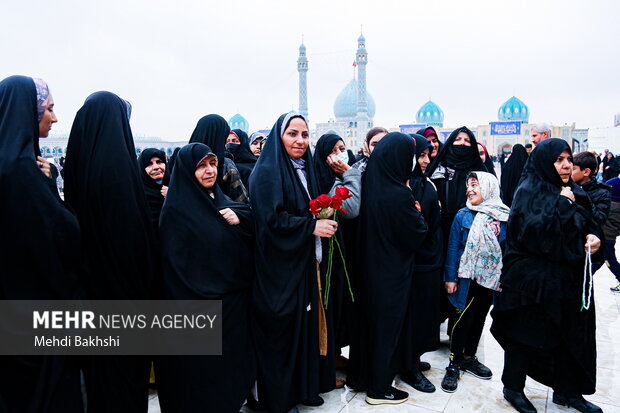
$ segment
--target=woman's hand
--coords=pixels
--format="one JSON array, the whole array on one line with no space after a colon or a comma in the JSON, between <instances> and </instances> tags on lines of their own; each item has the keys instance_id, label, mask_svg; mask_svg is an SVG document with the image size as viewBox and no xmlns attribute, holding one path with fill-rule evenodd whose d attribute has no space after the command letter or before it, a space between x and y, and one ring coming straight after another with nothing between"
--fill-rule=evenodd
<instances>
[{"instance_id":1,"label":"woman's hand","mask_svg":"<svg viewBox=\"0 0 620 413\"><path fill-rule=\"evenodd\" d=\"M600 239L596 236L592 234L588 234L586 237L586 243L584 247L586 252L588 252L588 244L590 244L591 249L591 253L594 254L599 250L600 246Z\"/></svg>"},{"instance_id":2,"label":"woman's hand","mask_svg":"<svg viewBox=\"0 0 620 413\"><path fill-rule=\"evenodd\" d=\"M448 294L452 294L457 291L458 287L458 283L454 282L445 282L445 287Z\"/></svg>"},{"instance_id":3,"label":"woman's hand","mask_svg":"<svg viewBox=\"0 0 620 413\"><path fill-rule=\"evenodd\" d=\"M420 201L414 201L414 205L417 210L421 213L422 211L421 206L419 202Z\"/></svg>"},{"instance_id":4,"label":"woman's hand","mask_svg":"<svg viewBox=\"0 0 620 413\"><path fill-rule=\"evenodd\" d=\"M160 192L163 197L166 197L168 189L168 186L163 185Z\"/></svg>"},{"instance_id":5,"label":"woman's hand","mask_svg":"<svg viewBox=\"0 0 620 413\"><path fill-rule=\"evenodd\" d=\"M37 160L37 164L41 170L47 177L51 179L52 178L51 173L51 167L49 162L44 158L38 155Z\"/></svg>"},{"instance_id":6,"label":"woman's hand","mask_svg":"<svg viewBox=\"0 0 620 413\"><path fill-rule=\"evenodd\" d=\"M569 186L563 186L561 191L560 195L564 196L568 198L574 202L575 200L574 194Z\"/></svg>"},{"instance_id":7,"label":"woman's hand","mask_svg":"<svg viewBox=\"0 0 620 413\"><path fill-rule=\"evenodd\" d=\"M336 221L328 219L320 219L316 221L315 231L313 231L313 235L321 237L330 238L336 233L338 227L338 223Z\"/></svg>"},{"instance_id":8,"label":"woman's hand","mask_svg":"<svg viewBox=\"0 0 620 413\"><path fill-rule=\"evenodd\" d=\"M351 167L347 164L340 160L334 160L333 156L329 155L327 158L327 163L329 167L333 170L336 175L341 176L347 171L351 169Z\"/></svg>"},{"instance_id":9,"label":"woman's hand","mask_svg":"<svg viewBox=\"0 0 620 413\"><path fill-rule=\"evenodd\" d=\"M227 222L231 225L237 225L241 222L240 221L237 215L230 208L226 208L219 211L220 213Z\"/></svg>"}]
</instances>

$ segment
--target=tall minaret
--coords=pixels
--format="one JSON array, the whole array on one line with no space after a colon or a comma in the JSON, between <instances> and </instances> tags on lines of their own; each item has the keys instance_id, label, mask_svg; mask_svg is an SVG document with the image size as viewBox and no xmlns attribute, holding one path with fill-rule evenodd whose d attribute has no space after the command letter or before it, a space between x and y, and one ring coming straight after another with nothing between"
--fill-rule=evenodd
<instances>
[{"instance_id":1,"label":"tall minaret","mask_svg":"<svg viewBox=\"0 0 620 413\"><path fill-rule=\"evenodd\" d=\"M357 115L357 143L359 148L363 147L366 134L368 130L368 125L369 121L368 116L368 106L366 96L366 75L367 53L365 46L365 39L362 33L358 39L358 47L356 55L356 63L358 71L358 92Z\"/></svg>"},{"instance_id":2,"label":"tall minaret","mask_svg":"<svg viewBox=\"0 0 620 413\"><path fill-rule=\"evenodd\" d=\"M297 62L297 66L299 74L299 113L308 119L307 91L307 82L308 60L306 56L306 48L303 42L303 37L302 39L302 43L299 49L299 56Z\"/></svg>"}]
</instances>

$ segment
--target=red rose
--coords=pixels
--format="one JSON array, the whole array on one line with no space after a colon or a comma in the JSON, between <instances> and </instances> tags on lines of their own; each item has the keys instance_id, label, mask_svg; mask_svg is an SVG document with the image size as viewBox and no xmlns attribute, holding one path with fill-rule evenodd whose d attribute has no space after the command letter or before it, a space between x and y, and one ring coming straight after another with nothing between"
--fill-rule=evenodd
<instances>
[{"instance_id":1,"label":"red rose","mask_svg":"<svg viewBox=\"0 0 620 413\"><path fill-rule=\"evenodd\" d=\"M340 199L341 200L345 200L352 197L352 196L349 192L348 188L347 188L343 186L339 186L341 187L336 187L335 192L334 198Z\"/></svg>"},{"instance_id":2,"label":"red rose","mask_svg":"<svg viewBox=\"0 0 620 413\"><path fill-rule=\"evenodd\" d=\"M311 200L309 203L310 209L312 214L314 215L318 214L320 208L316 199L315 200Z\"/></svg>"},{"instance_id":3,"label":"red rose","mask_svg":"<svg viewBox=\"0 0 620 413\"><path fill-rule=\"evenodd\" d=\"M335 197L333 197L331 207L334 209L340 209L342 205L343 200Z\"/></svg>"},{"instance_id":4,"label":"red rose","mask_svg":"<svg viewBox=\"0 0 620 413\"><path fill-rule=\"evenodd\" d=\"M331 204L332 200L332 199L329 195L323 194L316 198L317 203L319 208L329 208Z\"/></svg>"}]
</instances>

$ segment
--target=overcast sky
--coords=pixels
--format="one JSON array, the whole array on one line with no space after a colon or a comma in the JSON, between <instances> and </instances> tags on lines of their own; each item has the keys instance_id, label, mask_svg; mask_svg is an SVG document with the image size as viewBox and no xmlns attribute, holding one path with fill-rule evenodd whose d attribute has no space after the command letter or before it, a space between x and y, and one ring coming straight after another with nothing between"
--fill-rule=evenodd
<instances>
[{"instance_id":1,"label":"overcast sky","mask_svg":"<svg viewBox=\"0 0 620 413\"><path fill-rule=\"evenodd\" d=\"M560 124L576 122L578 128L607 126L620 108L620 1L477 0L377 1L315 0L311 2L230 0L208 1L59 0L40 2L4 1L0 7L0 79L18 73L46 79L53 93L60 122L53 129L68 132L76 112L90 93L103 89L114 92L133 103L132 127L135 135L157 136L171 140L187 140L200 116L215 112L228 119L238 112L248 119L251 131L271 127L281 113L298 108L298 78L296 63L302 33L307 47L310 122L326 122L333 114L334 99L354 75L352 66L362 23L368 52L367 85L377 104L375 124L390 127L414 122L417 109L431 97L444 110L446 127L473 126L497 120L498 107L514 94L530 107L530 122L545 121Z\"/></svg>"}]
</instances>

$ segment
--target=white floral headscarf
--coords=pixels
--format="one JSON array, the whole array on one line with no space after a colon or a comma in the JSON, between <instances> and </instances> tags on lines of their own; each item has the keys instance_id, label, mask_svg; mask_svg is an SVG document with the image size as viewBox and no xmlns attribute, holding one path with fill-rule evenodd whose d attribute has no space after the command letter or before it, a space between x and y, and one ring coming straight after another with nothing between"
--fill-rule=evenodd
<instances>
[{"instance_id":1,"label":"white floral headscarf","mask_svg":"<svg viewBox=\"0 0 620 413\"><path fill-rule=\"evenodd\" d=\"M472 205L468 199L466 206L471 210L477 212L469 232L465 247L459 264L458 277L476 280L479 285L490 289L500 291L499 282L502 266L502 254L498 239L500 228L500 222L507 222L510 210L501 200L499 196L500 191L499 182L494 175L484 172L472 172L468 178L477 178L483 201L477 205Z\"/></svg>"}]
</instances>

